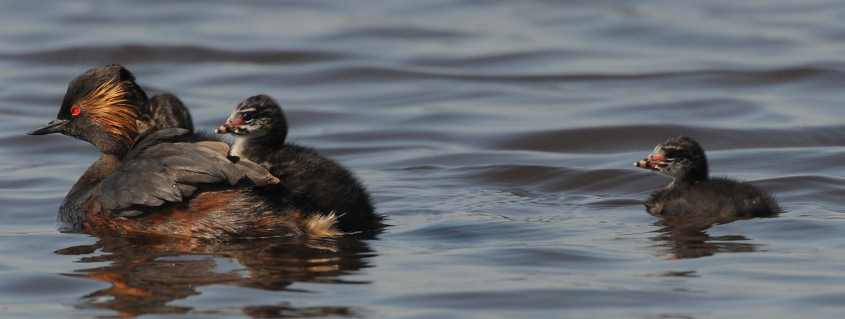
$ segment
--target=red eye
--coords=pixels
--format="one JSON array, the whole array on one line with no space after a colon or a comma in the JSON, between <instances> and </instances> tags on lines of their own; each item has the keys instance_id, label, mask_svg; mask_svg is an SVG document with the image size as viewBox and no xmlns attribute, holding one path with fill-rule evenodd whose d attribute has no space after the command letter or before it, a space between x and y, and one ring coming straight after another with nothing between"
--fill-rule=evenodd
<instances>
[{"instance_id":1,"label":"red eye","mask_svg":"<svg viewBox=\"0 0 845 319\"><path fill-rule=\"evenodd\" d=\"M80 115L81 113L81 109L80 107L75 105L76 106L72 106L70 110L70 114L74 117L76 117Z\"/></svg>"}]
</instances>

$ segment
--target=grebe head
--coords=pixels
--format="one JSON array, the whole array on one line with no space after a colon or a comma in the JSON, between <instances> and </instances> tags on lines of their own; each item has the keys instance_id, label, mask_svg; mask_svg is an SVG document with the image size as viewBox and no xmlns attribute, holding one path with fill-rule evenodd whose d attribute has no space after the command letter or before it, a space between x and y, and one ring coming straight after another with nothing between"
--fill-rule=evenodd
<instances>
[{"instance_id":1,"label":"grebe head","mask_svg":"<svg viewBox=\"0 0 845 319\"><path fill-rule=\"evenodd\" d=\"M708 166L706 157L703 148L694 140L685 136L671 138L661 144L658 144L649 156L635 163L635 166L646 169L652 170L673 178L677 181L686 182L694 182L706 180L708 177Z\"/></svg>"},{"instance_id":2,"label":"grebe head","mask_svg":"<svg viewBox=\"0 0 845 319\"><path fill-rule=\"evenodd\" d=\"M225 123L216 129L217 134L232 134L238 137L253 138L266 136L270 133L276 138L283 142L286 137L287 131L287 122L283 112L277 102L267 95L257 95L247 98L238 104L229 116Z\"/></svg>"},{"instance_id":3,"label":"grebe head","mask_svg":"<svg viewBox=\"0 0 845 319\"><path fill-rule=\"evenodd\" d=\"M144 114L147 100L146 95L136 83L133 74L120 65L110 65L91 69L70 82L56 119L44 126L27 133L31 135L39 135L59 133L77 138L93 144L103 153L121 156L131 147L139 133L139 119Z\"/></svg>"}]
</instances>

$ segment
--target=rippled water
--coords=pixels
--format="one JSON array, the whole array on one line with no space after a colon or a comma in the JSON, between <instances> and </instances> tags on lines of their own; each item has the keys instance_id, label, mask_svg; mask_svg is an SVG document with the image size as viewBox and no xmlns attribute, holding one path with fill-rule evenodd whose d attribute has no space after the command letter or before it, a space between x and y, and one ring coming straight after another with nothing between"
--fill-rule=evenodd
<instances>
[{"instance_id":1,"label":"rippled water","mask_svg":"<svg viewBox=\"0 0 845 319\"><path fill-rule=\"evenodd\" d=\"M845 296L845 179L845 63L845 5L840 1L459 1L297 1L212 2L0 1L0 204L0 317L189 317L556 318L840 318ZM147 90L168 90L180 96L192 110L197 127L209 130L219 124L238 100L257 93L272 94L285 105L295 142L312 146L348 165L365 181L392 226L373 240L344 239L334 242L254 242L212 246L178 242L146 242L58 233L55 222L57 206L71 185L97 155L92 146L63 136L31 137L21 133L54 117L68 81L88 68L111 63L127 64ZM693 135L708 148L714 174L747 180L774 193L787 212L776 218L739 221L688 234L661 228L639 202L668 180L630 166L668 136L679 134Z\"/></svg>"}]
</instances>

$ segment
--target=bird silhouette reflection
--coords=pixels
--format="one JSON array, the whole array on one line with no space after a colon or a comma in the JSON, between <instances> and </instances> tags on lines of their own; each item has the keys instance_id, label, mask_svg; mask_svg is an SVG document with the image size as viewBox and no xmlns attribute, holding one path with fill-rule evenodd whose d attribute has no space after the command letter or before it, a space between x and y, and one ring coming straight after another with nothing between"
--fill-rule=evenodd
<instances>
[{"instance_id":1,"label":"bird silhouette reflection","mask_svg":"<svg viewBox=\"0 0 845 319\"><path fill-rule=\"evenodd\" d=\"M685 259L705 257L714 255L718 253L729 253L752 252L756 251L758 246L748 242L750 239L742 235L734 235L710 236L707 232L707 227L684 227L676 225L670 226L662 225L665 226L657 231L658 236L650 238L658 243L654 246L658 248L660 254L670 259Z\"/></svg>"},{"instance_id":2,"label":"bird silhouette reflection","mask_svg":"<svg viewBox=\"0 0 845 319\"><path fill-rule=\"evenodd\" d=\"M298 291L289 287L296 282L311 282L345 284L367 284L368 282L343 280L344 276L372 266L367 260L376 255L364 240L350 237L298 241L260 240L212 244L193 241L156 240L145 238L101 238L95 244L69 247L56 251L57 255L80 255L79 263L110 263L106 266L79 269L66 276L87 278L108 283L110 287L92 292L82 297L77 307L114 310L119 317L133 317L148 314L186 314L233 313L259 318L277 317L354 316L354 309L343 307L318 307L296 308L285 302L271 305L247 305L234 309L229 308L196 310L189 306L173 305L172 302L201 294L200 287L211 285L228 285L274 291Z\"/></svg>"}]
</instances>

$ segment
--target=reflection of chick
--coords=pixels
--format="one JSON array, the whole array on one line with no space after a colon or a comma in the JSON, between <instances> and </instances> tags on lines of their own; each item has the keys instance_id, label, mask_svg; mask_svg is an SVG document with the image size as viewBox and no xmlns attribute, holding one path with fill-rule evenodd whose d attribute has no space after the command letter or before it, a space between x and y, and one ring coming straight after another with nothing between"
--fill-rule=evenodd
<instances>
[{"instance_id":1,"label":"reflection of chick","mask_svg":"<svg viewBox=\"0 0 845 319\"><path fill-rule=\"evenodd\" d=\"M237 105L224 124L217 129L218 133L230 133L236 137L230 155L242 157L263 165L283 182L268 188L289 194L298 207L304 207L311 211L338 214L337 227L344 231L355 231L371 229L375 226L380 225L381 217L375 214L369 195L364 187L352 173L335 161L322 156L312 149L289 143L285 143L288 130L286 119L282 109L270 96L258 95L246 99Z\"/></svg>"},{"instance_id":2,"label":"reflection of chick","mask_svg":"<svg viewBox=\"0 0 845 319\"><path fill-rule=\"evenodd\" d=\"M703 230L693 228L671 227L671 226L658 230L659 235L651 239L660 243L657 246L662 248L661 254L668 254L668 259L683 259L704 257L727 252L735 253L742 252L754 252L757 248L755 244L748 242L749 239L740 235L731 235L712 237Z\"/></svg>"},{"instance_id":3,"label":"reflection of chick","mask_svg":"<svg viewBox=\"0 0 845 319\"><path fill-rule=\"evenodd\" d=\"M696 224L704 226L716 223L724 223L739 219L773 216L782 210L771 196L749 184L722 178L709 178L707 161L703 148L695 141L688 137L676 137L658 145L647 158L634 164L638 167L652 170L675 179L667 187L652 194L645 204L649 213L655 216L663 218L667 224Z\"/></svg>"}]
</instances>

